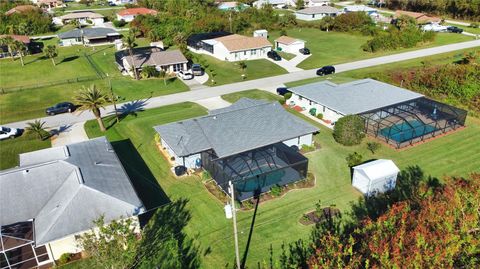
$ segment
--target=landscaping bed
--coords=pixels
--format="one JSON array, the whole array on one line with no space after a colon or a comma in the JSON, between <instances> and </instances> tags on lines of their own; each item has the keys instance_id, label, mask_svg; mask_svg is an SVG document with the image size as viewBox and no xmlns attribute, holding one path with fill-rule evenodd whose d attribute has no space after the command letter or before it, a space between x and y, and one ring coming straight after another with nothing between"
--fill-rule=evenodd
<instances>
[{"instance_id":1,"label":"landscaping bed","mask_svg":"<svg viewBox=\"0 0 480 269\"><path fill-rule=\"evenodd\" d=\"M302 216L299 222L304 225L310 225L322 222L336 216L340 216L340 211L338 208L332 207L324 207L323 209L311 211L307 213Z\"/></svg>"}]
</instances>

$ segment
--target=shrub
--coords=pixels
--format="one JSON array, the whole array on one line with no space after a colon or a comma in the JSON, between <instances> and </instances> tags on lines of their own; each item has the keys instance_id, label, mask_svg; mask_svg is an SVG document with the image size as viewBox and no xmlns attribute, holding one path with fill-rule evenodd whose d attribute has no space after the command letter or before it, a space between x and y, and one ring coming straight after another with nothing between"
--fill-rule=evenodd
<instances>
[{"instance_id":1,"label":"shrub","mask_svg":"<svg viewBox=\"0 0 480 269\"><path fill-rule=\"evenodd\" d=\"M301 147L301 149L303 152L307 152L315 150L315 147L310 145L303 144Z\"/></svg>"},{"instance_id":2,"label":"shrub","mask_svg":"<svg viewBox=\"0 0 480 269\"><path fill-rule=\"evenodd\" d=\"M272 196L277 197L281 195L282 191L282 187L277 184L276 184L271 187L270 192Z\"/></svg>"},{"instance_id":3,"label":"shrub","mask_svg":"<svg viewBox=\"0 0 480 269\"><path fill-rule=\"evenodd\" d=\"M160 144L161 142L160 136L157 132L154 136L154 140L156 144Z\"/></svg>"},{"instance_id":4,"label":"shrub","mask_svg":"<svg viewBox=\"0 0 480 269\"><path fill-rule=\"evenodd\" d=\"M474 22L470 24L470 27L473 28L479 28L480 24L479 26L479 23Z\"/></svg>"},{"instance_id":5,"label":"shrub","mask_svg":"<svg viewBox=\"0 0 480 269\"><path fill-rule=\"evenodd\" d=\"M211 177L210 173L208 171L204 170L202 173L202 179L205 180L210 179Z\"/></svg>"},{"instance_id":6,"label":"shrub","mask_svg":"<svg viewBox=\"0 0 480 269\"><path fill-rule=\"evenodd\" d=\"M341 144L348 146L360 144L360 143L365 136L364 129L364 120L360 116L356 115L347 115L347 116L340 118L335 124L333 132L333 136L336 141Z\"/></svg>"},{"instance_id":7,"label":"shrub","mask_svg":"<svg viewBox=\"0 0 480 269\"><path fill-rule=\"evenodd\" d=\"M349 167L352 167L358 165L362 163L363 157L362 155L356 152L353 153L348 155L346 158L347 163Z\"/></svg>"},{"instance_id":8,"label":"shrub","mask_svg":"<svg viewBox=\"0 0 480 269\"><path fill-rule=\"evenodd\" d=\"M379 148L380 150L381 144L377 142L368 142L367 145L367 149L371 151L373 155L374 153L375 155L375 153Z\"/></svg>"},{"instance_id":9,"label":"shrub","mask_svg":"<svg viewBox=\"0 0 480 269\"><path fill-rule=\"evenodd\" d=\"M319 119L323 119L323 114L321 113L319 113L315 116Z\"/></svg>"},{"instance_id":10,"label":"shrub","mask_svg":"<svg viewBox=\"0 0 480 269\"><path fill-rule=\"evenodd\" d=\"M113 21L113 25L117 28L125 26L127 24L125 20L121 19L123 20L115 20Z\"/></svg>"},{"instance_id":11,"label":"shrub","mask_svg":"<svg viewBox=\"0 0 480 269\"><path fill-rule=\"evenodd\" d=\"M374 24L373 20L367 14L363 12L352 12L348 13L342 14L335 18L333 25L333 29L337 31L345 32L354 31L360 31L366 27Z\"/></svg>"},{"instance_id":12,"label":"shrub","mask_svg":"<svg viewBox=\"0 0 480 269\"><path fill-rule=\"evenodd\" d=\"M282 99L278 100L281 105L284 106L282 105L286 104L286 100L285 99Z\"/></svg>"},{"instance_id":13,"label":"shrub","mask_svg":"<svg viewBox=\"0 0 480 269\"><path fill-rule=\"evenodd\" d=\"M141 72L141 76L142 78L157 77L161 74L160 73L158 70L156 70L154 66L146 66L142 68Z\"/></svg>"},{"instance_id":14,"label":"shrub","mask_svg":"<svg viewBox=\"0 0 480 269\"><path fill-rule=\"evenodd\" d=\"M284 99L287 100L291 98L292 97L292 93L290 92L289 92L284 95Z\"/></svg>"},{"instance_id":15,"label":"shrub","mask_svg":"<svg viewBox=\"0 0 480 269\"><path fill-rule=\"evenodd\" d=\"M73 255L74 254L69 253L66 253L62 254L58 260L58 265L64 265L71 261L71 259Z\"/></svg>"},{"instance_id":16,"label":"shrub","mask_svg":"<svg viewBox=\"0 0 480 269\"><path fill-rule=\"evenodd\" d=\"M243 208L249 210L247 209L252 209L254 207L254 203L250 200L246 200L241 203Z\"/></svg>"}]
</instances>

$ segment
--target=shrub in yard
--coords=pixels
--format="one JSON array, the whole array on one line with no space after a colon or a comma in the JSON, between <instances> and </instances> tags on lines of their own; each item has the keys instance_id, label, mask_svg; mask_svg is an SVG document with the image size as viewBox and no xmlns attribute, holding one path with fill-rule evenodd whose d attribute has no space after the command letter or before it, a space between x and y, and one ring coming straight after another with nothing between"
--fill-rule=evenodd
<instances>
[{"instance_id":1,"label":"shrub in yard","mask_svg":"<svg viewBox=\"0 0 480 269\"><path fill-rule=\"evenodd\" d=\"M309 152L315 150L315 147L314 146L306 145L305 144L301 146L302 153L303 152Z\"/></svg>"},{"instance_id":2,"label":"shrub in yard","mask_svg":"<svg viewBox=\"0 0 480 269\"><path fill-rule=\"evenodd\" d=\"M205 180L210 179L211 177L210 173L208 171L204 170L202 173L202 179Z\"/></svg>"},{"instance_id":3,"label":"shrub in yard","mask_svg":"<svg viewBox=\"0 0 480 269\"><path fill-rule=\"evenodd\" d=\"M473 28L479 28L480 24L475 22L474 22L470 24L470 27Z\"/></svg>"},{"instance_id":4,"label":"shrub in yard","mask_svg":"<svg viewBox=\"0 0 480 269\"><path fill-rule=\"evenodd\" d=\"M278 100L281 105L283 105L287 102L286 101L285 99L281 99L279 100Z\"/></svg>"},{"instance_id":5,"label":"shrub in yard","mask_svg":"<svg viewBox=\"0 0 480 269\"><path fill-rule=\"evenodd\" d=\"M352 167L361 164L363 160L363 156L360 154L356 152L350 154L346 157L346 161L347 161L349 167Z\"/></svg>"},{"instance_id":6,"label":"shrub in yard","mask_svg":"<svg viewBox=\"0 0 480 269\"><path fill-rule=\"evenodd\" d=\"M69 262L70 262L73 255L74 254L69 253L65 253L61 255L57 262L59 266L60 265L64 265Z\"/></svg>"},{"instance_id":7,"label":"shrub in yard","mask_svg":"<svg viewBox=\"0 0 480 269\"><path fill-rule=\"evenodd\" d=\"M360 144L362 140L365 136L364 129L364 120L360 116L356 115L347 115L347 116L340 118L335 124L333 132L333 136L336 141L341 144L348 146Z\"/></svg>"},{"instance_id":8,"label":"shrub in yard","mask_svg":"<svg viewBox=\"0 0 480 269\"><path fill-rule=\"evenodd\" d=\"M154 66L146 66L142 68L141 75L142 78L157 77L161 74L160 73Z\"/></svg>"},{"instance_id":9,"label":"shrub in yard","mask_svg":"<svg viewBox=\"0 0 480 269\"><path fill-rule=\"evenodd\" d=\"M291 98L292 97L292 93L290 92L289 92L285 94L284 97L285 101Z\"/></svg>"},{"instance_id":10,"label":"shrub in yard","mask_svg":"<svg viewBox=\"0 0 480 269\"><path fill-rule=\"evenodd\" d=\"M253 208L254 207L254 203L250 200L246 200L242 202L242 206L243 208L248 210Z\"/></svg>"},{"instance_id":11,"label":"shrub in yard","mask_svg":"<svg viewBox=\"0 0 480 269\"><path fill-rule=\"evenodd\" d=\"M115 20L113 21L113 25L117 28L125 26L126 24L125 20L121 19L123 20Z\"/></svg>"},{"instance_id":12,"label":"shrub in yard","mask_svg":"<svg viewBox=\"0 0 480 269\"><path fill-rule=\"evenodd\" d=\"M277 197L281 195L282 191L282 187L276 184L271 187L270 192L272 196Z\"/></svg>"},{"instance_id":13,"label":"shrub in yard","mask_svg":"<svg viewBox=\"0 0 480 269\"><path fill-rule=\"evenodd\" d=\"M345 32L354 31L360 31L366 27L370 25L374 25L373 20L366 13L362 12L351 12L349 13L342 14L334 18L336 19L333 24L333 29L337 31Z\"/></svg>"},{"instance_id":14,"label":"shrub in yard","mask_svg":"<svg viewBox=\"0 0 480 269\"><path fill-rule=\"evenodd\" d=\"M160 136L157 132L154 136L154 140L156 144L160 144L161 140Z\"/></svg>"},{"instance_id":15,"label":"shrub in yard","mask_svg":"<svg viewBox=\"0 0 480 269\"><path fill-rule=\"evenodd\" d=\"M375 155L375 153L379 148L380 150L381 144L377 142L368 142L367 145L367 149L371 151L373 155L374 153Z\"/></svg>"},{"instance_id":16,"label":"shrub in yard","mask_svg":"<svg viewBox=\"0 0 480 269\"><path fill-rule=\"evenodd\" d=\"M321 113L319 113L315 116L319 119L323 119L323 114Z\"/></svg>"}]
</instances>

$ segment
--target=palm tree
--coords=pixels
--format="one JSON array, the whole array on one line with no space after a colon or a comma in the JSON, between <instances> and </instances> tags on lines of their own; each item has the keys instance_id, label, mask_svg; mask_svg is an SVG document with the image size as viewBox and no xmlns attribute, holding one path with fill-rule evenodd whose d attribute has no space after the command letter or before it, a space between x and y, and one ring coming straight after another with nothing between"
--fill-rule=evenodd
<instances>
[{"instance_id":1,"label":"palm tree","mask_svg":"<svg viewBox=\"0 0 480 269\"><path fill-rule=\"evenodd\" d=\"M128 50L129 54L131 58L133 71L136 80L137 79L138 81L138 76L134 61L133 56L133 48L137 45L135 42L136 38L134 33L131 30L128 35L124 36L123 40L122 38L123 43L123 47L124 45Z\"/></svg>"},{"instance_id":2,"label":"palm tree","mask_svg":"<svg viewBox=\"0 0 480 269\"><path fill-rule=\"evenodd\" d=\"M12 50L17 52L20 57L21 62L22 66L24 66L24 62L23 57L25 54L27 50L27 48L24 43L16 40L12 43Z\"/></svg>"},{"instance_id":3,"label":"palm tree","mask_svg":"<svg viewBox=\"0 0 480 269\"><path fill-rule=\"evenodd\" d=\"M80 105L79 110L89 110L93 113L96 118L101 131L103 132L107 131L101 117L101 112L100 108L104 108L104 105L108 103L110 99L108 94L103 92L99 89L93 84L87 88L83 87L77 94L74 99Z\"/></svg>"},{"instance_id":4,"label":"palm tree","mask_svg":"<svg viewBox=\"0 0 480 269\"><path fill-rule=\"evenodd\" d=\"M78 20L74 20L73 23L76 29L77 28L78 28L80 32L80 36L82 44L83 45L85 46L84 38L84 34L80 20L76 19Z\"/></svg>"},{"instance_id":5,"label":"palm tree","mask_svg":"<svg viewBox=\"0 0 480 269\"><path fill-rule=\"evenodd\" d=\"M0 46L7 46L8 52L12 58L13 61L14 59L13 50L12 46L15 40L10 36L7 36L0 38Z\"/></svg>"},{"instance_id":6,"label":"palm tree","mask_svg":"<svg viewBox=\"0 0 480 269\"><path fill-rule=\"evenodd\" d=\"M46 57L47 57L51 59L54 66L56 65L54 58L54 57L58 56L58 52L56 46L54 45L48 45L45 50L44 52Z\"/></svg>"},{"instance_id":7,"label":"palm tree","mask_svg":"<svg viewBox=\"0 0 480 269\"><path fill-rule=\"evenodd\" d=\"M34 133L37 135L40 140L42 140L47 137L43 135L48 134L48 133L45 129L45 123L44 121L36 120L33 122L28 122L26 127L25 130L30 133Z\"/></svg>"}]
</instances>

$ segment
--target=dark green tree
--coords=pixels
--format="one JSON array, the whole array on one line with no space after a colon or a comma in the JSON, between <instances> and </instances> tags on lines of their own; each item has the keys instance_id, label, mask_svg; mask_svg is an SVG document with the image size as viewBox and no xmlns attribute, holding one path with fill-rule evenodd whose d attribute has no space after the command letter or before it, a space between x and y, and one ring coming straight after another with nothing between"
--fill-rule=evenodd
<instances>
[{"instance_id":1,"label":"dark green tree","mask_svg":"<svg viewBox=\"0 0 480 269\"><path fill-rule=\"evenodd\" d=\"M364 130L365 126L364 121L360 116L356 115L348 115L339 119L335 124L333 132L333 136L336 141L341 144L348 146L360 144L362 140L365 136Z\"/></svg>"}]
</instances>

